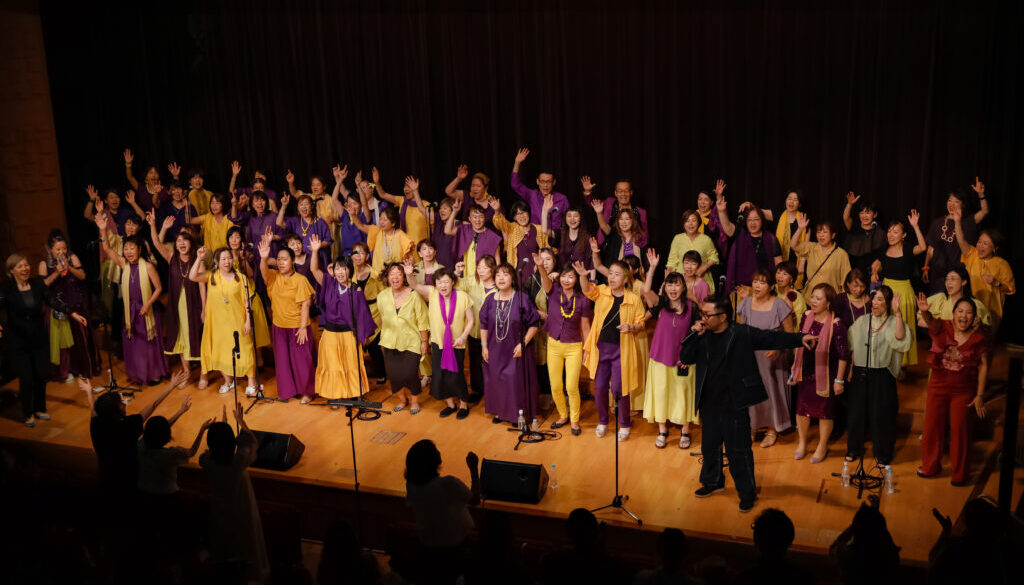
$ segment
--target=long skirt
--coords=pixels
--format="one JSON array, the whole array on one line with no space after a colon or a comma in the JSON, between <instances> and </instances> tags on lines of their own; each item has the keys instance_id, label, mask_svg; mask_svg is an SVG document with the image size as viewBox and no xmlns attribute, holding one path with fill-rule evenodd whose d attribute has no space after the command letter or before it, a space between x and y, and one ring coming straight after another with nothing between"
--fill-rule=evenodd
<instances>
[{"instance_id":1,"label":"long skirt","mask_svg":"<svg viewBox=\"0 0 1024 585\"><path fill-rule=\"evenodd\" d=\"M139 315L137 307L132 307L133 318L131 336L127 330L122 332L125 372L131 381L138 383L145 383L159 380L169 374L169 370L166 358L163 352L163 339L160 320L158 316L154 314L155 324L155 332L152 339L148 338L145 319L145 315Z\"/></svg>"},{"instance_id":2,"label":"long skirt","mask_svg":"<svg viewBox=\"0 0 1024 585\"><path fill-rule=\"evenodd\" d=\"M179 296L179 302L177 303L178 329L173 348L169 351L165 351L165 355L184 355L189 361L198 361L199 350L193 353L192 344L192 338L195 337L201 339L201 334L197 336L196 332L192 332L189 326L188 311L186 296L183 291Z\"/></svg>"},{"instance_id":3,"label":"long skirt","mask_svg":"<svg viewBox=\"0 0 1024 585\"><path fill-rule=\"evenodd\" d=\"M414 352L397 350L386 347L382 347L386 376L390 384L391 392L395 393L405 387L412 395L417 396L422 392L418 374L421 362L421 354Z\"/></svg>"},{"instance_id":4,"label":"long skirt","mask_svg":"<svg viewBox=\"0 0 1024 585\"><path fill-rule=\"evenodd\" d=\"M916 324L917 320L916 294L909 280L895 280L884 278L883 283L891 288L894 292L900 296L900 312L907 326L907 330L911 337L911 347L903 356L902 366L914 365L918 363L917 336Z\"/></svg>"},{"instance_id":5,"label":"long skirt","mask_svg":"<svg viewBox=\"0 0 1024 585\"><path fill-rule=\"evenodd\" d=\"M67 340L59 331L56 335L59 344L59 352L56 364L59 368L61 380L66 379L69 374L85 378L90 378L99 374L102 368L97 346L94 337L91 323L84 326L70 317L60 322L52 318L52 311L46 315L50 325L51 347L51 362L53 357L53 345L55 334L53 329L54 323L65 326L70 334L70 346L66 346ZM60 339L66 343L59 343Z\"/></svg>"},{"instance_id":6,"label":"long skirt","mask_svg":"<svg viewBox=\"0 0 1024 585\"><path fill-rule=\"evenodd\" d=\"M285 400L289 399L297 394L308 396L314 396L314 365L313 361L314 339L312 328L307 325L307 340L305 344L299 345L296 339L297 328L282 328L275 325L272 329L273 349L275 364L275 370L279 398Z\"/></svg>"},{"instance_id":7,"label":"long skirt","mask_svg":"<svg viewBox=\"0 0 1024 585\"><path fill-rule=\"evenodd\" d=\"M328 399L354 398L369 390L365 367L361 359L361 353L352 331L336 332L324 330L319 340L318 361L316 370L315 387L317 393Z\"/></svg>"},{"instance_id":8,"label":"long skirt","mask_svg":"<svg viewBox=\"0 0 1024 585\"><path fill-rule=\"evenodd\" d=\"M460 367L458 372L447 371L441 367L442 355L442 349L432 342L431 351L433 372L430 393L432 397L438 400L445 400L449 398L465 402L468 398L468 390L465 377ZM456 364L463 364L465 357L465 348L454 348Z\"/></svg>"},{"instance_id":9,"label":"long skirt","mask_svg":"<svg viewBox=\"0 0 1024 585\"><path fill-rule=\"evenodd\" d=\"M629 397L630 411L640 411L644 410L645 404L645 394L646 382L645 377L647 374L645 370L641 368L640 375L641 377L639 386L640 390L636 390L630 393ZM640 351L639 357L640 359L639 363L642 364L648 361L650 341L648 334L646 330L642 330L635 335L637 346Z\"/></svg>"},{"instance_id":10,"label":"long skirt","mask_svg":"<svg viewBox=\"0 0 1024 585\"><path fill-rule=\"evenodd\" d=\"M686 376L678 376L676 366L667 366L649 358L645 385L643 415L648 422L684 424L698 421L695 402L695 369L690 367Z\"/></svg>"}]
</instances>

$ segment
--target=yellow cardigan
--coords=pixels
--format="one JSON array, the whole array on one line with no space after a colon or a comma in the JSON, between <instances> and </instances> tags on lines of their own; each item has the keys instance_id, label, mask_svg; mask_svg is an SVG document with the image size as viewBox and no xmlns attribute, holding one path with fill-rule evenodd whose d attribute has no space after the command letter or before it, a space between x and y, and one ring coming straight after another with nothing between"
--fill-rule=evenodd
<instances>
[{"instance_id":1,"label":"yellow cardigan","mask_svg":"<svg viewBox=\"0 0 1024 585\"><path fill-rule=\"evenodd\" d=\"M606 285L592 286L585 294L594 303L593 322L584 345L584 351L587 356L586 367L592 374L596 373L599 360L597 342L605 320L608 316L613 305L613 300L610 287ZM637 337L640 333L630 333L620 332L620 349L622 392L623 396L643 389L643 380L641 350ZM646 310L640 296L626 289L620 308L620 323L625 324L643 324Z\"/></svg>"}]
</instances>

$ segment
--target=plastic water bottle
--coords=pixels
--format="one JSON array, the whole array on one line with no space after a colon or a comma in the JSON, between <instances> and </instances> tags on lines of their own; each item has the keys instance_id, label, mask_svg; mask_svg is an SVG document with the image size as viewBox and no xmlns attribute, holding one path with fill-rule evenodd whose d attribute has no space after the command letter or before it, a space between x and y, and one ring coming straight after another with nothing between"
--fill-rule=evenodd
<instances>
[{"instance_id":1,"label":"plastic water bottle","mask_svg":"<svg viewBox=\"0 0 1024 585\"><path fill-rule=\"evenodd\" d=\"M550 489L558 489L558 480L556 464L551 464L549 476L549 483L548 485Z\"/></svg>"},{"instance_id":2,"label":"plastic water bottle","mask_svg":"<svg viewBox=\"0 0 1024 585\"><path fill-rule=\"evenodd\" d=\"M848 487L850 484L850 480L851 476L849 470L849 462L845 461L844 460L843 464L841 476L841 485L844 487Z\"/></svg>"},{"instance_id":3,"label":"plastic water bottle","mask_svg":"<svg viewBox=\"0 0 1024 585\"><path fill-rule=\"evenodd\" d=\"M521 408L518 412L517 426L520 430L525 432L527 430L526 423L524 415L524 412Z\"/></svg>"},{"instance_id":4,"label":"plastic water bottle","mask_svg":"<svg viewBox=\"0 0 1024 585\"><path fill-rule=\"evenodd\" d=\"M895 490L894 487L894 477L892 467L887 465L885 473L885 491L889 494L893 494Z\"/></svg>"},{"instance_id":5,"label":"plastic water bottle","mask_svg":"<svg viewBox=\"0 0 1024 585\"><path fill-rule=\"evenodd\" d=\"M530 427L532 432L538 432L540 427L539 420L535 417L534 416L531 423L531 427Z\"/></svg>"}]
</instances>

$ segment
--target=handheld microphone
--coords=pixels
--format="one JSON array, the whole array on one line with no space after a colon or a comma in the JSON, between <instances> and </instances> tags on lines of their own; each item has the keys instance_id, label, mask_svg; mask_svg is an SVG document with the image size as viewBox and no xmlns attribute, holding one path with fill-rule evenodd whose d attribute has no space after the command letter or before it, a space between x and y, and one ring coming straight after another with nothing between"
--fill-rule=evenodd
<instances>
[{"instance_id":1,"label":"handheld microphone","mask_svg":"<svg viewBox=\"0 0 1024 585\"><path fill-rule=\"evenodd\" d=\"M240 353L240 349L239 332L234 330L233 335L234 344L233 351L236 354Z\"/></svg>"}]
</instances>

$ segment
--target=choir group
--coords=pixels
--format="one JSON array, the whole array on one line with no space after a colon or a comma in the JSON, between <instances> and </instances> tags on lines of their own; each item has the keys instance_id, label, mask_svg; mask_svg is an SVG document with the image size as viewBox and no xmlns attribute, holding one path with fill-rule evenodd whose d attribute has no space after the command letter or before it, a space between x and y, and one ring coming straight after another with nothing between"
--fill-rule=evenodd
<instances>
[{"instance_id":1,"label":"choir group","mask_svg":"<svg viewBox=\"0 0 1024 585\"><path fill-rule=\"evenodd\" d=\"M169 358L200 363L199 389L206 388L218 373L222 393L244 378L246 395L256 394L263 347L271 346L279 399L352 398L385 386L397 397L392 409L417 414L423 389L445 404L439 416L464 419L479 400L494 423L528 421L538 414L538 395L550 392L559 418L550 426L580 434L580 384L585 375L592 377L599 437L606 435L610 416L618 416L618 441L629 438L634 411L659 427L655 447L667 446L670 424L680 427L678 447L690 447L690 428L700 422L692 369L679 361L680 346L692 327L706 316L704 299L729 296L735 308L733 318L752 327L817 335L815 349L760 351L755 356L769 399L748 409L752 425L769 449L780 434L796 427L795 459L825 460L835 420L847 421L849 461L862 455L866 436L880 465L893 460L899 381L917 360L918 327L932 337L921 476L937 475L948 423L953 482L966 481L968 409L984 416L984 386L990 346L1015 283L995 230L978 228L989 211L982 182L948 196L943 214L925 227L917 210L883 224L874 205L849 192L841 223L810 220L802 193L790 192L776 210L746 202L730 207L723 180L698 194L665 258L649 247L648 212L636 204L630 181L616 182L612 196L602 198L590 177L581 178L583 206L557 191L554 174L542 171L532 182L519 174L529 150L517 152L504 201L492 194L490 177L461 165L438 203L423 200L418 179L407 176L400 195L387 192L376 168L347 188L348 167L333 167L333 190L318 176L302 191L289 170L283 193L270 189L264 172L253 173L246 188L238 185L243 167L235 161L227 195L206 190L203 172L167 167L174 179L165 187L156 166L136 180L131 151L123 153L129 191L89 189L85 217L96 223L102 245L102 297L120 331L126 374L135 383L152 383L169 375ZM51 362L63 378L98 375L100 361L84 311L83 265L60 232L53 232L38 273L61 300L47 313ZM811 419L819 421L817 443L811 444ZM19 258L11 257L7 272L16 277ZM236 331L240 357L232 366Z\"/></svg>"}]
</instances>

